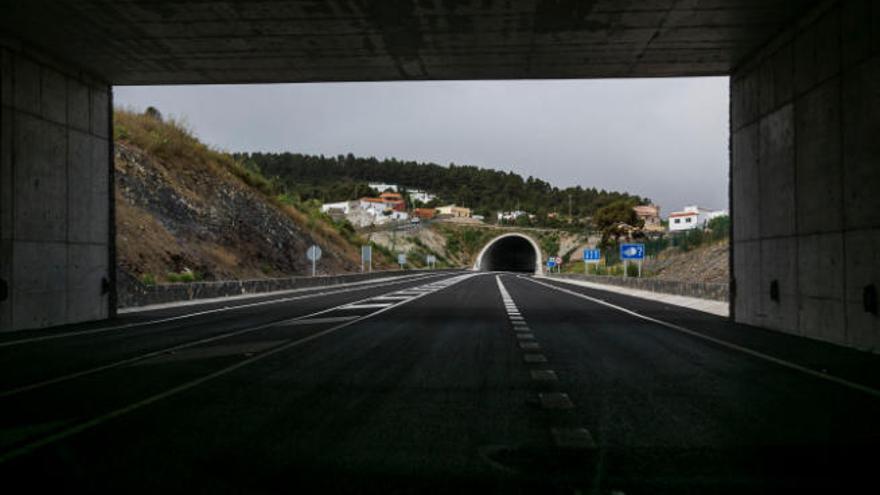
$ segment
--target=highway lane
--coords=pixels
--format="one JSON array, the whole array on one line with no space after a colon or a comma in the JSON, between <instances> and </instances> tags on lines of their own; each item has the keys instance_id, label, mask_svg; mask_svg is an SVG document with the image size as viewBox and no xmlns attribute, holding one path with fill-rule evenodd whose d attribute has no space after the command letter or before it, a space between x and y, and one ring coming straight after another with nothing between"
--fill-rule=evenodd
<instances>
[{"instance_id":1,"label":"highway lane","mask_svg":"<svg viewBox=\"0 0 880 495\"><path fill-rule=\"evenodd\" d=\"M646 321L616 309L537 284L532 278L504 277L513 299L523 301L521 308L562 387L569 392L581 423L589 429L602 449L601 483L627 493L641 491L681 493L700 487L706 492L840 492L869 482L880 436L876 423L880 408L878 397ZM725 319L606 292L580 288L577 292L636 311L692 327L707 335L779 357L780 340L788 345L782 357L805 362L804 356L839 362L844 354L862 366L859 374L850 366L849 374L870 377L877 371L878 357L730 323ZM570 285L556 283L557 288L571 289Z\"/></svg>"},{"instance_id":2,"label":"highway lane","mask_svg":"<svg viewBox=\"0 0 880 495\"><path fill-rule=\"evenodd\" d=\"M449 277L451 273L432 273L391 279L363 285L318 288L310 290L175 307L167 307L125 314L111 322L63 327L41 332L10 332L0 336L0 369L15 371L0 373L0 397L26 387L126 360L207 339L218 339L230 334L249 331L271 323L312 313L379 293L418 285L430 280ZM35 361L41 362L41 366L32 366Z\"/></svg>"},{"instance_id":3,"label":"highway lane","mask_svg":"<svg viewBox=\"0 0 880 495\"><path fill-rule=\"evenodd\" d=\"M322 314L296 321L284 321L222 340L205 343L0 399L0 474L6 479L26 479L33 490L75 487L95 491L196 491L222 493L295 491L307 485L330 492L445 492L456 490L514 493L720 493L841 491L868 477L877 444L878 398L665 327L523 277L505 274L451 274L388 288L395 294L377 300L378 293L332 295L278 306L284 315ZM635 310L674 317L720 337L748 333L744 340L761 351L776 352L777 340L752 336L750 328L728 328L729 322L676 312L653 304L619 297L615 302ZM191 342L204 336L198 317L170 332L146 333L136 339L141 351L168 344L166 333ZM112 335L86 335L87 344L59 338L77 352L97 351L103 358L128 355ZM828 355L839 361L839 351L799 339L786 346L787 358ZM28 362L52 369L54 359L79 359L55 348L43 356L39 346L29 350ZM846 368L854 380L877 369L877 359L857 353L859 365ZM608 293L593 291L588 294L608 300Z\"/></svg>"}]
</instances>

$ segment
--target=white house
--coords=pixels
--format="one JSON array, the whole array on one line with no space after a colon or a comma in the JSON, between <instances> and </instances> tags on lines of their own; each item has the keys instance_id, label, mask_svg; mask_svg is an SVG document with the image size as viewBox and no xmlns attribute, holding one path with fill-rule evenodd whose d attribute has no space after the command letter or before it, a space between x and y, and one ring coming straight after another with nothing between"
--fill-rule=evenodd
<instances>
[{"instance_id":1,"label":"white house","mask_svg":"<svg viewBox=\"0 0 880 495\"><path fill-rule=\"evenodd\" d=\"M727 210L715 211L700 207L696 205L684 207L683 211L675 212L670 213L668 219L670 232L683 231L699 228L705 228L710 220L717 217L728 215Z\"/></svg>"},{"instance_id":2,"label":"white house","mask_svg":"<svg viewBox=\"0 0 880 495\"><path fill-rule=\"evenodd\" d=\"M422 203L428 203L436 198L436 196L427 192L420 190L414 190L407 193L411 201L418 201Z\"/></svg>"},{"instance_id":3,"label":"white house","mask_svg":"<svg viewBox=\"0 0 880 495\"><path fill-rule=\"evenodd\" d=\"M520 217L520 216L529 215L526 211L517 210L516 211L502 212L497 212L497 219L500 221L513 221Z\"/></svg>"},{"instance_id":4,"label":"white house","mask_svg":"<svg viewBox=\"0 0 880 495\"><path fill-rule=\"evenodd\" d=\"M345 202L326 203L321 206L321 210L323 213L327 213L333 210L340 212L348 216L352 208L352 204L357 202L343 201Z\"/></svg>"},{"instance_id":5,"label":"white house","mask_svg":"<svg viewBox=\"0 0 880 495\"><path fill-rule=\"evenodd\" d=\"M398 192L398 185L394 184L376 183L369 183L368 186L374 189L380 193L390 190L394 192Z\"/></svg>"}]
</instances>

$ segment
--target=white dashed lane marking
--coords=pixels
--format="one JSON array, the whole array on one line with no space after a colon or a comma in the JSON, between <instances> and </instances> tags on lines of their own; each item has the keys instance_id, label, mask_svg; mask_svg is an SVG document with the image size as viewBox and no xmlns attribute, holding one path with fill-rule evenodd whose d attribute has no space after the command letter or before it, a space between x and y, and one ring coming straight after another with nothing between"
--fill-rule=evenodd
<instances>
[{"instance_id":1,"label":"white dashed lane marking","mask_svg":"<svg viewBox=\"0 0 880 495\"><path fill-rule=\"evenodd\" d=\"M382 308L389 307L393 305L393 303L366 303L364 304L353 304L344 306L338 309L342 310L363 309L367 309Z\"/></svg>"},{"instance_id":2,"label":"white dashed lane marking","mask_svg":"<svg viewBox=\"0 0 880 495\"><path fill-rule=\"evenodd\" d=\"M541 381L557 381L558 378L554 370L533 370L530 372L532 380Z\"/></svg>"},{"instance_id":3,"label":"white dashed lane marking","mask_svg":"<svg viewBox=\"0 0 880 495\"><path fill-rule=\"evenodd\" d=\"M588 430L584 428L553 428L551 431L555 445L560 448L569 449L592 449L597 447L592 436Z\"/></svg>"},{"instance_id":4,"label":"white dashed lane marking","mask_svg":"<svg viewBox=\"0 0 880 495\"><path fill-rule=\"evenodd\" d=\"M523 362L536 368L543 364L548 363L547 357L539 352L542 348L513 299L502 282L500 276L496 276L496 281L519 349L523 351ZM551 427L550 431L555 447L561 449L596 449L596 444L591 434L586 428L576 427ZM549 411L553 411L552 416L558 422L570 424L571 417L567 420L557 416L562 415L571 416L575 406L566 393L546 391L538 394L538 401L542 409ZM554 390L559 380L555 370L545 369L529 369L531 379L544 390Z\"/></svg>"},{"instance_id":5,"label":"white dashed lane marking","mask_svg":"<svg viewBox=\"0 0 880 495\"><path fill-rule=\"evenodd\" d=\"M544 409L573 409L574 405L567 394L554 392L555 393L542 393L538 394L541 405Z\"/></svg>"},{"instance_id":6,"label":"white dashed lane marking","mask_svg":"<svg viewBox=\"0 0 880 495\"><path fill-rule=\"evenodd\" d=\"M546 363L547 359L544 355L540 354L526 354L522 357L525 363Z\"/></svg>"}]
</instances>

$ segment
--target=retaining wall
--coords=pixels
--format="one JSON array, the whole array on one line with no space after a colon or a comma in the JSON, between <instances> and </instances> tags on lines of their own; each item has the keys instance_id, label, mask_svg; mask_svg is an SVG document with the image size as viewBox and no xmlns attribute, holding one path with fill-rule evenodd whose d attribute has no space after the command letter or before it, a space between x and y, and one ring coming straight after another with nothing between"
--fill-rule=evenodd
<instances>
[{"instance_id":1,"label":"retaining wall","mask_svg":"<svg viewBox=\"0 0 880 495\"><path fill-rule=\"evenodd\" d=\"M729 301L729 284L688 282L650 278L628 278L578 274L555 274L550 278L564 278L588 281L601 284L612 285L655 292L723 301Z\"/></svg>"},{"instance_id":2,"label":"retaining wall","mask_svg":"<svg viewBox=\"0 0 880 495\"><path fill-rule=\"evenodd\" d=\"M255 294L313 287L326 286L397 276L436 272L457 271L453 269L444 270L403 270L379 271L331 276L322 276L310 277L304 276L281 278L164 284L147 286L130 276L122 273L118 274L118 308L135 307L183 301L234 296L246 294Z\"/></svg>"}]
</instances>

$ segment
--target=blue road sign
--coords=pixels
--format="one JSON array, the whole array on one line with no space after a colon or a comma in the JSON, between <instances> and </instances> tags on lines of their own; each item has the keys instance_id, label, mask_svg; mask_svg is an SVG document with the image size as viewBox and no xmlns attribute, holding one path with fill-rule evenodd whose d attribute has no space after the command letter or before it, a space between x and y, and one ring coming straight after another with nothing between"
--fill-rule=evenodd
<instances>
[{"instance_id":1,"label":"blue road sign","mask_svg":"<svg viewBox=\"0 0 880 495\"><path fill-rule=\"evenodd\" d=\"M644 244L620 244L620 256L622 260L640 260L644 259L645 255L645 249Z\"/></svg>"},{"instance_id":2,"label":"blue road sign","mask_svg":"<svg viewBox=\"0 0 880 495\"><path fill-rule=\"evenodd\" d=\"M584 249L583 254L583 258L584 262L591 263L599 263L601 257L601 253L600 249Z\"/></svg>"},{"instance_id":3,"label":"blue road sign","mask_svg":"<svg viewBox=\"0 0 880 495\"><path fill-rule=\"evenodd\" d=\"M556 262L555 257L550 257L547 261L547 267L551 268L555 266L556 266Z\"/></svg>"}]
</instances>

